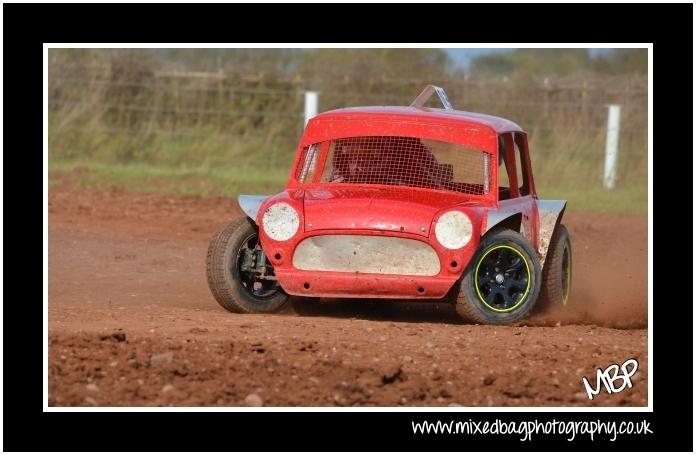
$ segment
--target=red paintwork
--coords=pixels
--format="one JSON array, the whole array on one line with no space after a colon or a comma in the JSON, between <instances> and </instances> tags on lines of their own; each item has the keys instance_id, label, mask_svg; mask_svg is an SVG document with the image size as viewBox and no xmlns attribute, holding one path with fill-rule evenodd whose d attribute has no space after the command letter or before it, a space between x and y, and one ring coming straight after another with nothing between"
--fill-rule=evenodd
<instances>
[{"instance_id":1,"label":"red paintwork","mask_svg":"<svg viewBox=\"0 0 696 455\"><path fill-rule=\"evenodd\" d=\"M425 189L415 190L411 188L395 187L355 188L356 185L325 185L320 189L306 189L304 199L305 231L311 231L340 228L347 229L361 229L410 233L427 238L430 234L430 227L434 214L440 210L460 203L466 199L462 194L444 191L440 192Z\"/></svg>"},{"instance_id":2,"label":"red paintwork","mask_svg":"<svg viewBox=\"0 0 696 455\"><path fill-rule=\"evenodd\" d=\"M371 107L343 109L323 113L310 120L297 150L297 156L284 192L266 199L259 209L256 222L261 227L263 214L272 204L283 201L293 206L300 216L300 228L293 238L283 242L274 241L267 236L263 228L259 229L260 240L269 260L273 263L277 279L285 291L292 295L328 297L366 297L431 299L444 297L460 277L477 248L482 234L486 228L486 216L489 209L522 209L524 233L532 245L537 246L539 219L525 135L519 126L505 119L475 113L406 107ZM295 178L303 147L332 139L357 136L381 136L385 135L417 137L463 144L493 152L491 190L488 194L479 196L439 190L378 185L362 185L335 183L320 183L320 171L316 174L312 182L300 183ZM325 234L360 234L404 237L430 243L442 263L440 273L434 277L307 271L296 270L292 265L292 255L297 245L307 237ZM530 192L529 196L517 197L516 177L510 176L514 194L512 199L498 201L498 158L498 135L507 132L522 133L521 151ZM474 233L470 242L459 250L449 250L440 245L434 234L434 226L440 214L452 210L461 210L471 218ZM322 169L329 147L323 146L319 153L317 169ZM508 163L514 163L514 153L506 155Z\"/></svg>"}]
</instances>

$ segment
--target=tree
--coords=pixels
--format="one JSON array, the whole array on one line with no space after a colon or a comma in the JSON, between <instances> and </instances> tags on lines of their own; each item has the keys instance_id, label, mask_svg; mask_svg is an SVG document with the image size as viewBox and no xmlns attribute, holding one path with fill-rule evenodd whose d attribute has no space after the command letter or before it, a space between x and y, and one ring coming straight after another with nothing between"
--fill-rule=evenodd
<instances>
[{"instance_id":1,"label":"tree","mask_svg":"<svg viewBox=\"0 0 696 455\"><path fill-rule=\"evenodd\" d=\"M470 65L473 73L487 76L496 75L500 76L527 75L544 77L551 76L565 76L593 72L603 74L647 73L647 49L614 49L592 57L588 49L517 49L509 52L484 55L475 58Z\"/></svg>"},{"instance_id":2,"label":"tree","mask_svg":"<svg viewBox=\"0 0 696 455\"><path fill-rule=\"evenodd\" d=\"M366 81L382 79L421 79L428 80L443 77L451 65L451 61L445 52L440 49L312 49L301 54L298 70L305 78L317 81L321 80L330 83L336 79L353 81L359 86Z\"/></svg>"},{"instance_id":3,"label":"tree","mask_svg":"<svg viewBox=\"0 0 696 455\"><path fill-rule=\"evenodd\" d=\"M613 49L609 52L596 58L594 62L594 68L596 72L611 74L620 74L637 73L647 75L648 67L648 50L644 48L642 49Z\"/></svg>"},{"instance_id":4,"label":"tree","mask_svg":"<svg viewBox=\"0 0 696 455\"><path fill-rule=\"evenodd\" d=\"M507 76L521 73L542 76L563 76L573 73L585 71L589 66L591 60L588 49L517 49L509 52L485 55L476 58L472 61L471 68L472 72L487 75L503 75Z\"/></svg>"}]
</instances>

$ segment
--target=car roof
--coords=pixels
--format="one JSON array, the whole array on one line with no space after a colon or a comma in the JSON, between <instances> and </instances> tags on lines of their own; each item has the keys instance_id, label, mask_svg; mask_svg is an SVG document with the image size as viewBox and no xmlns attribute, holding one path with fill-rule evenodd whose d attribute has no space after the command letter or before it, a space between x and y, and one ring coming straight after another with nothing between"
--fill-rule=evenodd
<instances>
[{"instance_id":1,"label":"car roof","mask_svg":"<svg viewBox=\"0 0 696 455\"><path fill-rule=\"evenodd\" d=\"M396 120L422 121L435 123L456 125L483 126L490 128L497 133L510 132L525 132L520 126L513 122L503 118L485 114L449 109L407 106L366 106L345 108L327 111L316 116L311 120L327 120L334 118L363 120L367 117L390 117Z\"/></svg>"}]
</instances>

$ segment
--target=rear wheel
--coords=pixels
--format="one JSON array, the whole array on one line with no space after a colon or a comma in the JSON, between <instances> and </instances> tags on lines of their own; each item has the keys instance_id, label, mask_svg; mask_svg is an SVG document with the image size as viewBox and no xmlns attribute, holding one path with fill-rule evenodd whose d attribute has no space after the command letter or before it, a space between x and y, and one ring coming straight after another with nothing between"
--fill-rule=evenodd
<instances>
[{"instance_id":1,"label":"rear wheel","mask_svg":"<svg viewBox=\"0 0 696 455\"><path fill-rule=\"evenodd\" d=\"M509 324L524 318L534 306L540 291L540 267L538 258L525 238L513 230L506 229L491 232L483 238L477 251L463 274L456 300L456 310L464 318L473 322L485 324Z\"/></svg>"},{"instance_id":2,"label":"rear wheel","mask_svg":"<svg viewBox=\"0 0 696 455\"><path fill-rule=\"evenodd\" d=\"M546 258L543 271L543 285L540 293L539 302L545 308L551 308L565 306L569 300L572 277L572 251L568 229L560 223L555 230L551 239Z\"/></svg>"},{"instance_id":3,"label":"rear wheel","mask_svg":"<svg viewBox=\"0 0 696 455\"><path fill-rule=\"evenodd\" d=\"M214 297L220 305L231 312L242 313L267 313L279 311L287 302L289 297L282 289L275 278L272 264L267 260L259 242L256 228L248 217L234 221L217 232L212 238L208 249L206 265L209 286Z\"/></svg>"}]
</instances>

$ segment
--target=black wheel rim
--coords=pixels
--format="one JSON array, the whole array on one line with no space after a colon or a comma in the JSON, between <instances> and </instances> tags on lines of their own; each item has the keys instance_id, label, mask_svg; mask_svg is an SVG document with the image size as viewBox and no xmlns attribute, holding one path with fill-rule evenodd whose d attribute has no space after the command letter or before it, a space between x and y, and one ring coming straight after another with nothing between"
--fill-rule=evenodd
<instances>
[{"instance_id":1,"label":"black wheel rim","mask_svg":"<svg viewBox=\"0 0 696 455\"><path fill-rule=\"evenodd\" d=\"M569 295L571 278L571 256L569 244L565 242L561 264L562 269L561 272L561 281L563 296L563 305L567 304Z\"/></svg>"},{"instance_id":2,"label":"black wheel rim","mask_svg":"<svg viewBox=\"0 0 696 455\"><path fill-rule=\"evenodd\" d=\"M506 245L499 245L490 248L483 253L477 264L475 272L477 293L481 301L487 308L496 312L510 312L517 308L526 300L530 287L530 270L528 261L517 248Z\"/></svg>"},{"instance_id":3,"label":"black wheel rim","mask_svg":"<svg viewBox=\"0 0 696 455\"><path fill-rule=\"evenodd\" d=\"M257 271L244 270L244 263L251 255L258 259L264 254L258 240L258 235L255 233L248 237L241 245L235 261L232 265L236 270L238 274L243 288L249 295L255 298L264 300L273 298L279 292L280 288L277 280L267 278L270 277L275 278L273 267L271 263L264 256L265 264L265 273L261 273Z\"/></svg>"}]
</instances>

